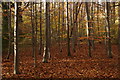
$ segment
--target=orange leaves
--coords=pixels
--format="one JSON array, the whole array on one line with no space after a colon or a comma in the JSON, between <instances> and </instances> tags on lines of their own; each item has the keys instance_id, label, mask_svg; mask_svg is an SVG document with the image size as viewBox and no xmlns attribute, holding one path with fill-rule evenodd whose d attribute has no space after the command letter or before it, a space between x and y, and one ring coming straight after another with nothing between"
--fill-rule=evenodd
<instances>
[{"instance_id":1,"label":"orange leaves","mask_svg":"<svg viewBox=\"0 0 120 80\"><path fill-rule=\"evenodd\" d=\"M91 40L102 41L100 40L110 39L110 37L104 37L106 36L99 37L95 37L89 36L91 37L78 37L77 41L78 40L89 40L87 39Z\"/></svg>"},{"instance_id":2,"label":"orange leaves","mask_svg":"<svg viewBox=\"0 0 120 80\"><path fill-rule=\"evenodd\" d=\"M25 35L21 35L18 37L29 38L31 39L32 37L33 36Z\"/></svg>"},{"instance_id":3,"label":"orange leaves","mask_svg":"<svg viewBox=\"0 0 120 80\"><path fill-rule=\"evenodd\" d=\"M4 13L3 16L8 16L7 13Z\"/></svg>"},{"instance_id":4,"label":"orange leaves","mask_svg":"<svg viewBox=\"0 0 120 80\"><path fill-rule=\"evenodd\" d=\"M24 47L26 46L19 47L20 52L19 56L20 60L19 71L20 69L21 74L17 75L13 75L13 57L11 54L9 61L5 61L6 54L3 54L4 58L3 56L2 68L3 67L2 73L2 77L7 78L15 78L17 79L22 78L27 79L36 78L40 79L41 78L82 78L86 80L86 78L90 78L88 79L95 78L102 78L105 80L107 80L103 78L117 78L118 71L117 70L117 65L114 63L117 63L117 59L118 58L114 57L111 59L108 58L105 52L105 50L104 45L100 44L95 44L96 49L94 51L92 54L93 54L93 57L91 58L89 58L86 52L87 52L87 45L83 44L81 46L83 47L76 47L76 51L77 50L75 54L71 54L73 55L70 57L66 56L66 46L62 46L63 48L63 52L59 54L57 53L58 49L58 46L55 46L58 44L55 44L51 47L52 57L49 61L49 63L43 63L41 62L43 57L41 56L43 55L37 55L37 66L35 69L33 66L33 61L34 63L32 56L31 51L32 53L32 49L31 45ZM116 47L118 46L114 45L116 46L112 46L114 51L113 51L116 55L120 52L117 52ZM88 38L86 37L80 37L83 38Z\"/></svg>"},{"instance_id":5,"label":"orange leaves","mask_svg":"<svg viewBox=\"0 0 120 80\"><path fill-rule=\"evenodd\" d=\"M88 37L79 37L78 40L81 40L88 39Z\"/></svg>"},{"instance_id":6,"label":"orange leaves","mask_svg":"<svg viewBox=\"0 0 120 80\"><path fill-rule=\"evenodd\" d=\"M103 32L103 33L108 31L97 31L99 32Z\"/></svg>"}]
</instances>

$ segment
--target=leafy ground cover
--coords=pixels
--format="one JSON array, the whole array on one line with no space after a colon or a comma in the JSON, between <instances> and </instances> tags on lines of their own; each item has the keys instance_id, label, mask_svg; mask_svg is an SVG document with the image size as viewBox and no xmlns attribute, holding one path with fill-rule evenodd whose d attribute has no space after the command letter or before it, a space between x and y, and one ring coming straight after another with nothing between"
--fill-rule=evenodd
<instances>
[{"instance_id":1,"label":"leafy ground cover","mask_svg":"<svg viewBox=\"0 0 120 80\"><path fill-rule=\"evenodd\" d=\"M19 68L20 74L14 75L13 72L13 67L14 69L13 62L13 54L11 54L9 59L5 59L6 55L7 54L3 54L2 63L2 75L3 79L17 79L23 78L28 80L31 79L49 79L47 78L54 79L74 79L72 78L80 80L80 79L84 80L95 79L101 78L98 80L120 80L120 79L118 79L119 74L120 74L118 70L118 53L117 45L112 45L112 48L113 58L108 58L105 48L104 44L95 44L95 50L92 50L92 58L88 57L87 50L87 45L81 45L78 47L76 47L76 52L71 54L73 55L70 57L67 56L67 50L65 44L63 44L62 51L63 52L59 53L59 47L56 45L52 46L51 49L51 58L50 58L48 63L42 63L42 55L38 55L38 53L36 53L37 57L37 64L36 62L37 67L35 69L34 66L34 61L32 55L32 50L31 46L27 47L21 47L19 50L19 61L20 59Z\"/></svg>"}]
</instances>

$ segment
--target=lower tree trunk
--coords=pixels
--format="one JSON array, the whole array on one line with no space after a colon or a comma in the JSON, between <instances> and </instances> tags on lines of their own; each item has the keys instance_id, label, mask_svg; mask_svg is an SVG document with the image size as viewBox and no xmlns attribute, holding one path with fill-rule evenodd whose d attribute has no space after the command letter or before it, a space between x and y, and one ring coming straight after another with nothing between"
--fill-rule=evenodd
<instances>
[{"instance_id":1,"label":"lower tree trunk","mask_svg":"<svg viewBox=\"0 0 120 80\"><path fill-rule=\"evenodd\" d=\"M8 14L8 4L7 6L8 2L2 2L2 48L4 49L8 48L8 43L9 41L5 38L8 38L8 33L7 35L8 29L8 16L7 18ZM3 36L4 36L4 37L3 38Z\"/></svg>"},{"instance_id":2,"label":"lower tree trunk","mask_svg":"<svg viewBox=\"0 0 120 80\"><path fill-rule=\"evenodd\" d=\"M90 58L91 56L91 45L90 36L91 38L90 31L91 33L90 28L90 24L89 20L90 22L90 17L88 5L88 2L85 2L86 8L87 20L88 21L87 26L88 30L87 31L88 43L88 54Z\"/></svg>"},{"instance_id":3,"label":"lower tree trunk","mask_svg":"<svg viewBox=\"0 0 120 80\"><path fill-rule=\"evenodd\" d=\"M19 73L18 70L18 61L19 63L18 58L18 3L17 2L13 3L15 4L15 12L14 23L15 21L14 26L14 74L18 74Z\"/></svg>"},{"instance_id":4,"label":"lower tree trunk","mask_svg":"<svg viewBox=\"0 0 120 80\"><path fill-rule=\"evenodd\" d=\"M106 3L107 15L107 19L108 25L107 29L108 29L107 35L108 41L107 40L108 46L108 54L109 58L113 58L112 57L111 44L111 37L110 30L110 26L109 13L109 9L110 3L108 2Z\"/></svg>"},{"instance_id":5,"label":"lower tree trunk","mask_svg":"<svg viewBox=\"0 0 120 80\"><path fill-rule=\"evenodd\" d=\"M42 2L40 2L40 41L39 50L39 54L43 53L42 52Z\"/></svg>"},{"instance_id":6,"label":"lower tree trunk","mask_svg":"<svg viewBox=\"0 0 120 80\"><path fill-rule=\"evenodd\" d=\"M32 26L31 24L32 28L32 56L34 60L34 67L36 67L36 39L35 30L34 25L35 27L34 22L34 2L32 2L31 5L31 22Z\"/></svg>"},{"instance_id":7,"label":"lower tree trunk","mask_svg":"<svg viewBox=\"0 0 120 80\"><path fill-rule=\"evenodd\" d=\"M118 52L120 52L120 3L119 1L118 13L118 18L119 16L118 20L119 19L118 32ZM118 53L118 70L119 76L118 76L120 80L120 53Z\"/></svg>"},{"instance_id":8,"label":"lower tree trunk","mask_svg":"<svg viewBox=\"0 0 120 80\"><path fill-rule=\"evenodd\" d=\"M69 21L68 8L68 1L67 3L67 46L68 56L71 56L70 49L70 44L69 31Z\"/></svg>"},{"instance_id":9,"label":"lower tree trunk","mask_svg":"<svg viewBox=\"0 0 120 80\"><path fill-rule=\"evenodd\" d=\"M45 13L46 17L46 21L45 32L45 40L44 49L43 58L42 62L45 63L49 62L48 61L48 58L50 53L49 52L49 46L48 48L49 44L49 40L48 42L49 38L48 40L49 36L48 36L50 24L49 21L50 20L49 17L50 19L49 15L50 17L49 12L50 3L48 2L46 2L46 15Z\"/></svg>"},{"instance_id":10,"label":"lower tree trunk","mask_svg":"<svg viewBox=\"0 0 120 80\"><path fill-rule=\"evenodd\" d=\"M11 41L11 2L9 2L8 5L9 5L8 18L8 26L9 38L8 51L7 59L9 59L9 58L11 51L12 47L11 49L12 46Z\"/></svg>"}]
</instances>

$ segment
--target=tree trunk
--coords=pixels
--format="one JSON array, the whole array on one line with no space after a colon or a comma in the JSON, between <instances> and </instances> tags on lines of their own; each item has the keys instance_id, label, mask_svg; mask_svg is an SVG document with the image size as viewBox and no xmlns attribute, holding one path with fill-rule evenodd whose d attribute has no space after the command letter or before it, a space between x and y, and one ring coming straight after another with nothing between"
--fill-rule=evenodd
<instances>
[{"instance_id":1,"label":"tree trunk","mask_svg":"<svg viewBox=\"0 0 120 80\"><path fill-rule=\"evenodd\" d=\"M59 3L59 10L58 14L59 12L58 16L59 14L58 21L58 40L59 48L59 52L61 52L61 39L60 35L61 37L60 32L60 1Z\"/></svg>"},{"instance_id":2,"label":"tree trunk","mask_svg":"<svg viewBox=\"0 0 120 80\"><path fill-rule=\"evenodd\" d=\"M37 47L37 40L38 42L37 37L37 33L38 29L37 31L38 24L37 19L37 4L35 2L35 47Z\"/></svg>"},{"instance_id":3,"label":"tree trunk","mask_svg":"<svg viewBox=\"0 0 120 80\"><path fill-rule=\"evenodd\" d=\"M118 11L118 15L119 19L118 17L119 21L118 32L118 42L119 46L118 49L120 53L120 1L119 3Z\"/></svg>"},{"instance_id":4,"label":"tree trunk","mask_svg":"<svg viewBox=\"0 0 120 80\"><path fill-rule=\"evenodd\" d=\"M100 33L99 30L100 32L99 21L99 6L97 4L97 23L98 33L98 37L100 37ZM98 3L98 2L97 1L97 3Z\"/></svg>"},{"instance_id":5,"label":"tree trunk","mask_svg":"<svg viewBox=\"0 0 120 80\"><path fill-rule=\"evenodd\" d=\"M45 14L46 16L46 20L45 33L45 40L44 51L43 58L42 62L45 63L49 62L48 61L48 56L49 52L48 45L49 44L48 41L49 36L48 36L50 24L49 21L50 20L49 17L50 19L49 15L50 17L49 12L50 3L48 2L46 2L46 10Z\"/></svg>"},{"instance_id":6,"label":"tree trunk","mask_svg":"<svg viewBox=\"0 0 120 80\"><path fill-rule=\"evenodd\" d=\"M14 74L18 74L19 73L18 68L18 62L19 64L18 57L18 3L17 2L13 3L15 4L15 10L14 23Z\"/></svg>"},{"instance_id":7,"label":"tree trunk","mask_svg":"<svg viewBox=\"0 0 120 80\"><path fill-rule=\"evenodd\" d=\"M91 25L91 32L92 38L91 42L92 46L92 49L95 49L94 44L94 10L95 12L94 7L92 2L91 5L91 22L92 20Z\"/></svg>"},{"instance_id":8,"label":"tree trunk","mask_svg":"<svg viewBox=\"0 0 120 80\"><path fill-rule=\"evenodd\" d=\"M31 5L31 20L32 32L32 55L34 59L34 67L36 67L36 46L35 41L36 43L35 39L36 40L35 34L35 30L34 25L35 27L34 22L34 2L32 2Z\"/></svg>"},{"instance_id":9,"label":"tree trunk","mask_svg":"<svg viewBox=\"0 0 120 80\"><path fill-rule=\"evenodd\" d=\"M76 36L77 38L76 33L77 29L76 31L77 24L76 26L77 20L77 16L76 18L77 12L77 6L75 2L73 4L73 30L72 34L73 32L72 41L72 48L73 52L77 52L75 51L76 41Z\"/></svg>"},{"instance_id":10,"label":"tree trunk","mask_svg":"<svg viewBox=\"0 0 120 80\"><path fill-rule=\"evenodd\" d=\"M40 41L39 50L39 54L43 53L42 52L42 2L40 2Z\"/></svg>"},{"instance_id":11,"label":"tree trunk","mask_svg":"<svg viewBox=\"0 0 120 80\"><path fill-rule=\"evenodd\" d=\"M109 14L110 16L109 12L109 8L110 4L108 1L106 4L107 16L107 21L108 25L107 29L108 29L107 35L108 41L107 39L108 47L108 54L109 58L112 58L111 45L111 40L110 27L110 22L109 17L110 19Z\"/></svg>"},{"instance_id":12,"label":"tree trunk","mask_svg":"<svg viewBox=\"0 0 120 80\"><path fill-rule=\"evenodd\" d=\"M119 1L118 13L118 18L119 16L118 20L119 19L118 32L118 52L120 52L120 3ZM118 70L119 76L118 76L120 80L120 53L118 53Z\"/></svg>"},{"instance_id":13,"label":"tree trunk","mask_svg":"<svg viewBox=\"0 0 120 80\"><path fill-rule=\"evenodd\" d=\"M113 17L113 23L115 23L115 17L116 19L115 14L115 2L113 2L113 14L112 19Z\"/></svg>"},{"instance_id":14,"label":"tree trunk","mask_svg":"<svg viewBox=\"0 0 120 80\"><path fill-rule=\"evenodd\" d=\"M68 12L69 14L68 9L69 11L68 5L68 1L67 3L67 46L68 56L71 56L70 49L70 43L69 30L69 15Z\"/></svg>"},{"instance_id":15,"label":"tree trunk","mask_svg":"<svg viewBox=\"0 0 120 80\"><path fill-rule=\"evenodd\" d=\"M11 37L11 2L9 2L9 4L8 2L9 7L8 11L9 9L8 14L8 30L9 34L8 32L9 36L9 40L8 49L8 53L7 58L8 60L11 52L12 47L11 49L12 46L11 41L12 40Z\"/></svg>"},{"instance_id":16,"label":"tree trunk","mask_svg":"<svg viewBox=\"0 0 120 80\"><path fill-rule=\"evenodd\" d=\"M89 11L88 2L85 2L86 8L87 20L88 21L87 24L87 31L88 43L88 53L89 57L93 57L91 55L91 46L90 37L91 39L90 31L91 33L90 28L90 16Z\"/></svg>"},{"instance_id":17,"label":"tree trunk","mask_svg":"<svg viewBox=\"0 0 120 80\"><path fill-rule=\"evenodd\" d=\"M3 14L2 8L2 4L0 2L0 57L1 55L0 60L2 62L2 19L3 17L2 12ZM2 73L2 68L0 68L0 72ZM0 67L2 67L2 64L1 62ZM0 79L2 80L2 76Z\"/></svg>"},{"instance_id":18,"label":"tree trunk","mask_svg":"<svg viewBox=\"0 0 120 80\"><path fill-rule=\"evenodd\" d=\"M8 4L7 6L8 2L2 2L2 12L3 10L2 15L2 48L4 49L8 48L8 42L10 42L6 39L8 39L8 33L7 35L8 31L8 16L7 18L8 14ZM3 38L3 36L4 36L4 37Z\"/></svg>"}]
</instances>

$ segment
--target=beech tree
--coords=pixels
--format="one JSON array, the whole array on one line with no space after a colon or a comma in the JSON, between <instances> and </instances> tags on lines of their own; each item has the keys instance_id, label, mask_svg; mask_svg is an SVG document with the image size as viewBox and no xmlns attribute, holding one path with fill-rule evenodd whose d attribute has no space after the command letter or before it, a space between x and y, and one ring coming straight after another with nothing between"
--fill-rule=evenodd
<instances>
[{"instance_id":1,"label":"beech tree","mask_svg":"<svg viewBox=\"0 0 120 80\"><path fill-rule=\"evenodd\" d=\"M39 50L39 54L43 53L42 52L42 2L40 2L40 39Z\"/></svg>"},{"instance_id":2,"label":"beech tree","mask_svg":"<svg viewBox=\"0 0 120 80\"><path fill-rule=\"evenodd\" d=\"M86 8L87 21L87 26L86 24L87 28L87 32L88 42L88 53L89 57L93 57L91 55L91 44L90 37L91 39L90 31L91 33L90 29L91 25L90 27L90 14L88 4L88 2L85 2Z\"/></svg>"},{"instance_id":3,"label":"beech tree","mask_svg":"<svg viewBox=\"0 0 120 80\"><path fill-rule=\"evenodd\" d=\"M118 11L118 18L119 22L118 29L118 52L120 52L120 3L119 1L118 6L119 4ZM118 55L118 68L119 76L120 74L119 70L120 72L120 53ZM117 77L119 77L120 79L120 76Z\"/></svg>"},{"instance_id":4,"label":"beech tree","mask_svg":"<svg viewBox=\"0 0 120 80\"><path fill-rule=\"evenodd\" d=\"M36 34L35 29L37 29L33 26L35 26L34 21L35 21L34 16L35 16L34 11L34 2L32 2L31 5L31 20L32 32L32 54L34 61L34 67L36 67Z\"/></svg>"},{"instance_id":5,"label":"beech tree","mask_svg":"<svg viewBox=\"0 0 120 80\"><path fill-rule=\"evenodd\" d=\"M19 61L18 58L18 2L15 2L14 4L15 8L15 12L14 21L14 74L18 74L19 73L18 68Z\"/></svg>"},{"instance_id":6,"label":"beech tree","mask_svg":"<svg viewBox=\"0 0 120 80\"><path fill-rule=\"evenodd\" d=\"M118 18L119 22L118 29L118 39L119 49L117 50L120 50L120 6L118 8ZM120 5L120 1L119 4Z\"/></svg>"},{"instance_id":7,"label":"beech tree","mask_svg":"<svg viewBox=\"0 0 120 80\"><path fill-rule=\"evenodd\" d=\"M68 56L71 56L70 49L70 42L69 29L69 15L68 12L69 14L68 9L68 5L69 5L67 1L67 46Z\"/></svg>"},{"instance_id":8,"label":"beech tree","mask_svg":"<svg viewBox=\"0 0 120 80\"><path fill-rule=\"evenodd\" d=\"M49 42L48 43L49 38L48 40L49 36L48 36L50 24L49 21L50 20L49 17L50 19L49 15L50 17L49 12L50 3L48 2L46 2L46 10L45 14L46 18L45 21L46 21L45 32L45 38L44 49L43 58L42 62L45 63L49 62L48 61L48 58L50 53L49 52L49 46L48 48Z\"/></svg>"},{"instance_id":9,"label":"beech tree","mask_svg":"<svg viewBox=\"0 0 120 80\"><path fill-rule=\"evenodd\" d=\"M7 18L8 10L8 2L2 2L2 36L3 34L2 39L2 44L3 42L2 48L7 48L8 47L8 43L9 41L5 38L8 38L7 31L8 33L8 16Z\"/></svg>"},{"instance_id":10,"label":"beech tree","mask_svg":"<svg viewBox=\"0 0 120 80\"><path fill-rule=\"evenodd\" d=\"M107 16L107 23L108 23L107 27L108 33L107 31L107 36L108 40L107 38L108 50L108 55L111 59L112 57L111 44L111 40L110 27L110 19L109 21L110 17L109 14L110 16L109 12L110 8L109 10L110 4L111 3L107 2L106 5L107 14L106 12Z\"/></svg>"},{"instance_id":11,"label":"beech tree","mask_svg":"<svg viewBox=\"0 0 120 80\"><path fill-rule=\"evenodd\" d=\"M11 2L8 2L8 32L9 36L8 34L9 38L8 51L7 59L9 59L10 54L12 50L11 51L12 47L12 43L11 45L12 41L12 37L11 39L12 35L12 31L11 28L12 30L11 25Z\"/></svg>"}]
</instances>

